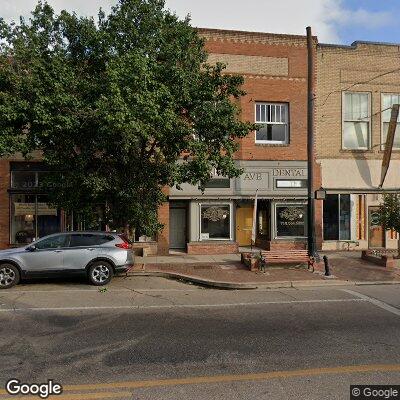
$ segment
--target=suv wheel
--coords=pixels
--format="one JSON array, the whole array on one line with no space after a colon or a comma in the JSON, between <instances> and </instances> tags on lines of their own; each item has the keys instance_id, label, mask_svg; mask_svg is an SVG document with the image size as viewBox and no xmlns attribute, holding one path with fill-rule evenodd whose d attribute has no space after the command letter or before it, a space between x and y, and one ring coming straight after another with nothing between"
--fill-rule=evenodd
<instances>
[{"instance_id":1,"label":"suv wheel","mask_svg":"<svg viewBox=\"0 0 400 400\"><path fill-rule=\"evenodd\" d=\"M111 280L113 275L113 269L111 265L107 262L103 261L97 261L90 265L89 272L89 279L92 284L96 286L100 286L108 284Z\"/></svg>"},{"instance_id":2,"label":"suv wheel","mask_svg":"<svg viewBox=\"0 0 400 400\"><path fill-rule=\"evenodd\" d=\"M0 289L6 289L11 287L19 283L20 279L20 274L18 268L16 267L12 264L4 263L6 264L0 264Z\"/></svg>"}]
</instances>

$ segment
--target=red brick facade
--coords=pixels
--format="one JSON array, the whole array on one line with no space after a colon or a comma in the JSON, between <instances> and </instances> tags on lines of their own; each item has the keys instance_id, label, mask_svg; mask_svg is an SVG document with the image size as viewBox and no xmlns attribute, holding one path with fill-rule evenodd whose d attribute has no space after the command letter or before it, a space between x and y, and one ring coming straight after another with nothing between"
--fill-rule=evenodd
<instances>
[{"instance_id":1,"label":"red brick facade","mask_svg":"<svg viewBox=\"0 0 400 400\"><path fill-rule=\"evenodd\" d=\"M254 131L239 141L240 147L234 158L238 160L301 161L307 161L307 53L306 38L302 36L286 35L205 29L200 29L198 33L206 39L206 49L210 56L209 62L222 61L228 64L227 73L239 73L244 76L245 82L243 88L247 94L240 101L242 119L255 123L255 102L288 103L290 120L289 143L281 145L267 144L256 144ZM188 254L211 254L215 252L234 252L236 246L229 243L192 242L188 241L187 248ZM266 243L262 240L258 240L258 244L262 243L265 248L297 249L305 246L304 241L273 241ZM320 243L321 232L321 205L317 202L316 206L317 232L317 242ZM158 240L164 255L168 247L165 233L168 229L167 224L165 230L159 235ZM315 188L319 188L321 180L318 165L315 165ZM160 210L162 214L167 213L167 205ZM316 56L316 39L314 39Z\"/></svg>"}]
</instances>

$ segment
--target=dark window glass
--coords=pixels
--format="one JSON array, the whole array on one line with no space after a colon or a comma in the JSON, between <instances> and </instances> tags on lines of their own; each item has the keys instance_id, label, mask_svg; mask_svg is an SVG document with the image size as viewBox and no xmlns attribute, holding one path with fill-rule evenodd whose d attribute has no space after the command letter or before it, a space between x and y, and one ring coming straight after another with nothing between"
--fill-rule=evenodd
<instances>
[{"instance_id":1,"label":"dark window glass","mask_svg":"<svg viewBox=\"0 0 400 400\"><path fill-rule=\"evenodd\" d=\"M269 141L286 142L286 125L280 124L267 124L269 125L265 125L260 129L256 132L256 140L259 141Z\"/></svg>"},{"instance_id":2,"label":"dark window glass","mask_svg":"<svg viewBox=\"0 0 400 400\"><path fill-rule=\"evenodd\" d=\"M339 196L334 194L332 195L327 195L323 205L323 210L324 240L339 240L339 218L338 214L339 210Z\"/></svg>"},{"instance_id":3,"label":"dark window glass","mask_svg":"<svg viewBox=\"0 0 400 400\"><path fill-rule=\"evenodd\" d=\"M305 237L305 231L306 207L302 205L289 205L285 206L276 206L276 231L277 237Z\"/></svg>"},{"instance_id":4,"label":"dark window glass","mask_svg":"<svg viewBox=\"0 0 400 400\"><path fill-rule=\"evenodd\" d=\"M351 226L350 216L351 208L350 199L350 195L340 195L340 227L339 236L340 240L350 240L351 236L351 229L350 224Z\"/></svg>"},{"instance_id":5,"label":"dark window glass","mask_svg":"<svg viewBox=\"0 0 400 400\"><path fill-rule=\"evenodd\" d=\"M12 171L11 183L11 187L14 189L30 189L35 188L37 187L36 176L36 172L28 171Z\"/></svg>"},{"instance_id":6,"label":"dark window glass","mask_svg":"<svg viewBox=\"0 0 400 400\"><path fill-rule=\"evenodd\" d=\"M48 238L44 239L35 243L35 247L38 249L51 249L64 247L66 235L58 235Z\"/></svg>"},{"instance_id":7,"label":"dark window glass","mask_svg":"<svg viewBox=\"0 0 400 400\"><path fill-rule=\"evenodd\" d=\"M113 237L109 235L105 235L85 234L74 234L70 235L70 243L69 247L82 247L100 245L109 241L113 240Z\"/></svg>"},{"instance_id":8,"label":"dark window glass","mask_svg":"<svg viewBox=\"0 0 400 400\"><path fill-rule=\"evenodd\" d=\"M330 194L332 195L327 195L324 201L323 210L324 240L350 240L351 236L351 222L350 218L351 214L351 206L350 195L344 195Z\"/></svg>"},{"instance_id":9,"label":"dark window glass","mask_svg":"<svg viewBox=\"0 0 400 400\"><path fill-rule=\"evenodd\" d=\"M212 205L208 206L201 206L201 236L202 240L215 239L230 239L230 209L229 205Z\"/></svg>"}]
</instances>

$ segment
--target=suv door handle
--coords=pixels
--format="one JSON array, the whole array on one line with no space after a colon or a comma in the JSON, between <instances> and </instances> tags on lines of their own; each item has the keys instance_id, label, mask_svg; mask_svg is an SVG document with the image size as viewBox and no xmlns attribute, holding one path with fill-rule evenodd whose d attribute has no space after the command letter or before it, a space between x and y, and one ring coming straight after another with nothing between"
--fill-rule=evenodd
<instances>
[{"instance_id":1,"label":"suv door handle","mask_svg":"<svg viewBox=\"0 0 400 400\"><path fill-rule=\"evenodd\" d=\"M93 248L87 248L87 250L92 251L96 250Z\"/></svg>"},{"instance_id":2,"label":"suv door handle","mask_svg":"<svg viewBox=\"0 0 400 400\"><path fill-rule=\"evenodd\" d=\"M61 251L63 250L54 250L54 252L59 253L63 252Z\"/></svg>"}]
</instances>

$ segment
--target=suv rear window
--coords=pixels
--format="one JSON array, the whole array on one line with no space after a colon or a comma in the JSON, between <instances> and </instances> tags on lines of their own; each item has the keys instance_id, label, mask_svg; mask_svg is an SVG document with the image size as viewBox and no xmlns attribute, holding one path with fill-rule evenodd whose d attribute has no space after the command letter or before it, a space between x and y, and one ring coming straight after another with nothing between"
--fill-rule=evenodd
<instances>
[{"instance_id":1,"label":"suv rear window","mask_svg":"<svg viewBox=\"0 0 400 400\"><path fill-rule=\"evenodd\" d=\"M70 238L70 242L69 247L82 247L100 245L113 240L115 238L114 237L110 235L106 235L84 234L72 234Z\"/></svg>"}]
</instances>

